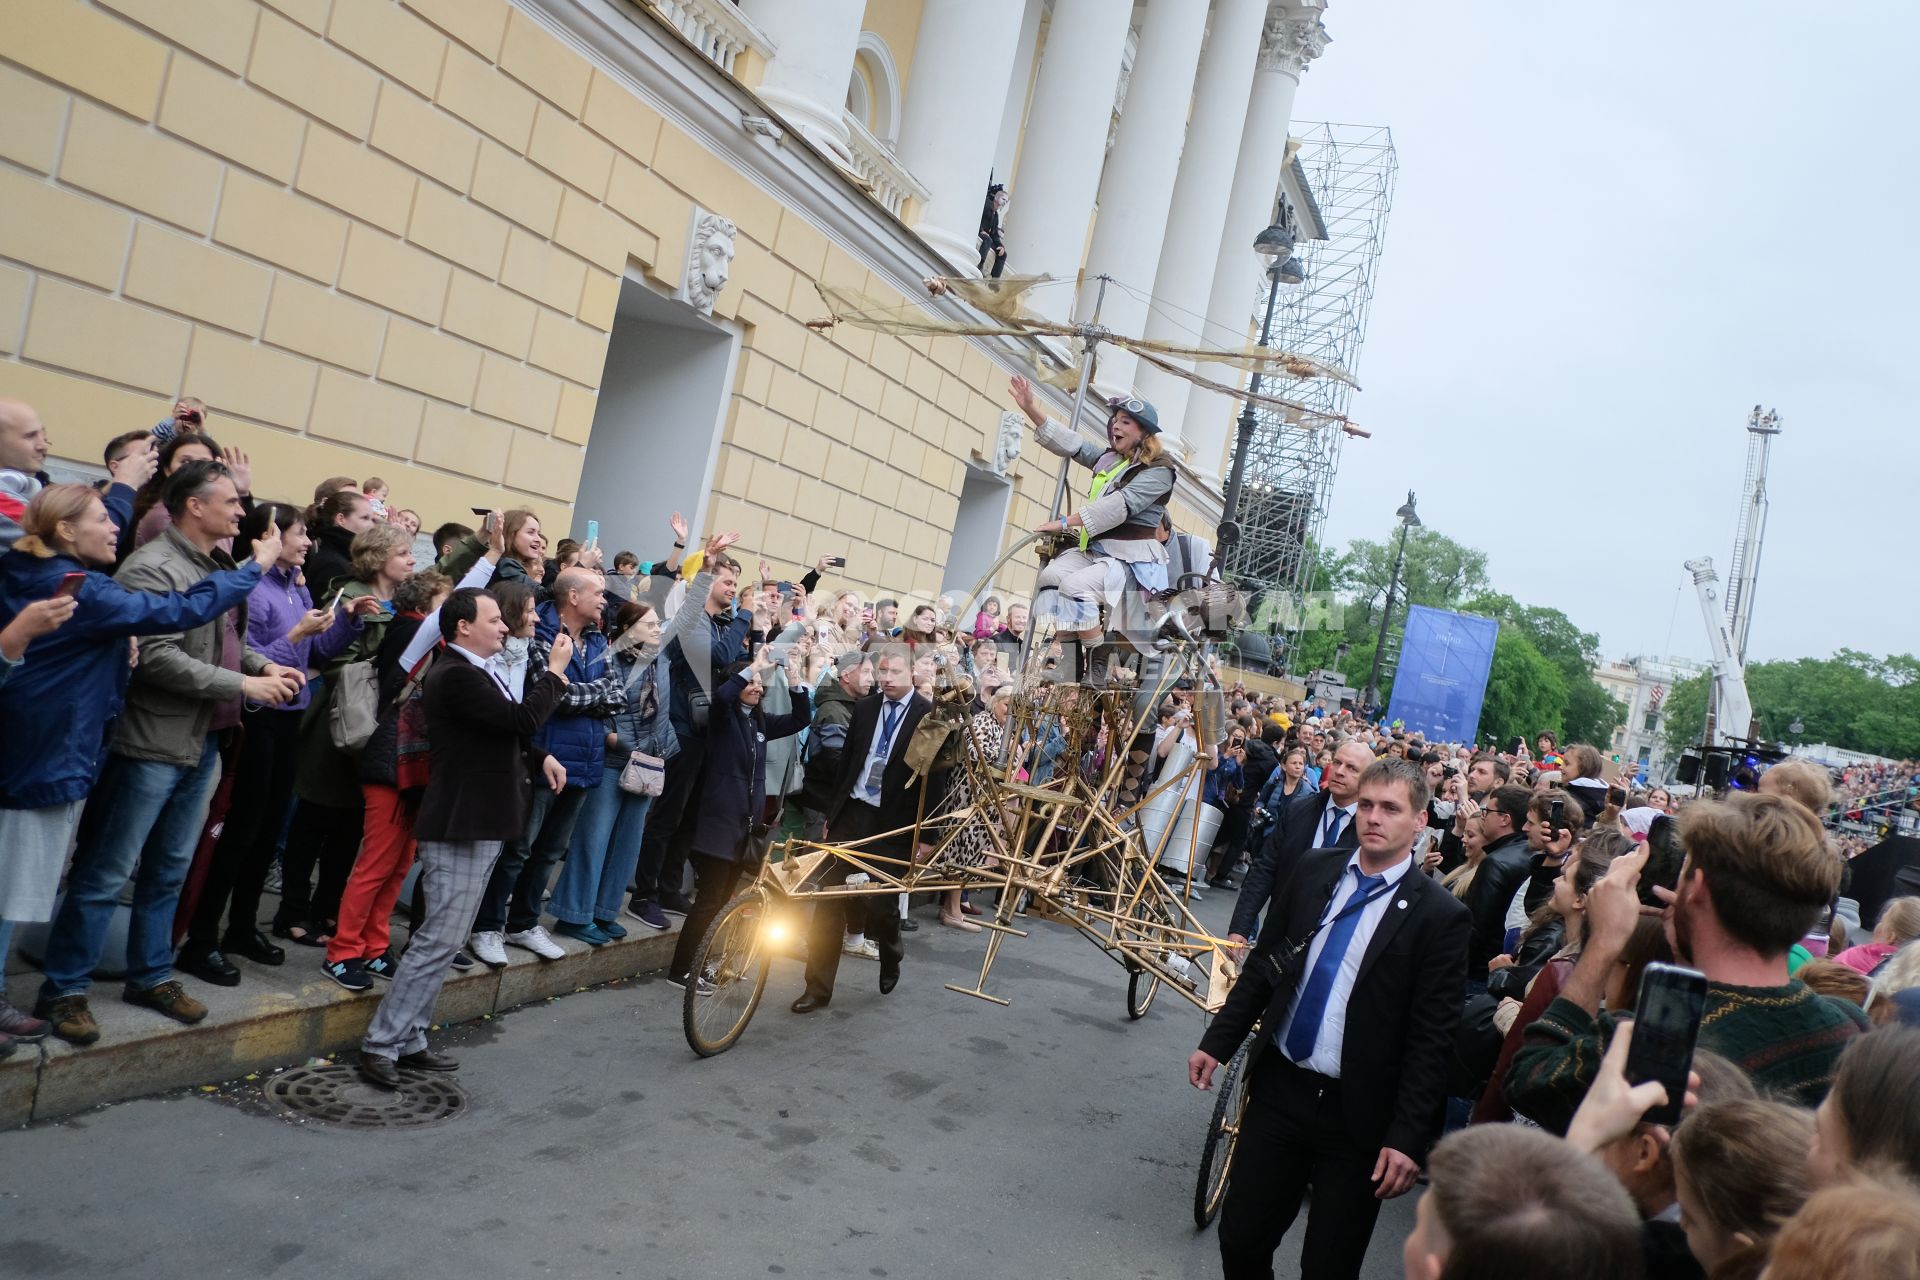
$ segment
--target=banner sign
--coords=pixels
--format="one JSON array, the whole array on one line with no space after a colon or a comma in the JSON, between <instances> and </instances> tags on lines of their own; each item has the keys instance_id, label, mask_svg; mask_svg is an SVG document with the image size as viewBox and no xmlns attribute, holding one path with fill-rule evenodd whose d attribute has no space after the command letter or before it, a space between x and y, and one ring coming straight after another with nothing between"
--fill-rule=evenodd
<instances>
[{"instance_id":1,"label":"banner sign","mask_svg":"<svg viewBox=\"0 0 1920 1280\"><path fill-rule=\"evenodd\" d=\"M1420 731L1431 742L1472 742L1476 735L1499 626L1494 619L1414 605L1410 609L1387 717L1389 723L1402 723L1410 731Z\"/></svg>"}]
</instances>

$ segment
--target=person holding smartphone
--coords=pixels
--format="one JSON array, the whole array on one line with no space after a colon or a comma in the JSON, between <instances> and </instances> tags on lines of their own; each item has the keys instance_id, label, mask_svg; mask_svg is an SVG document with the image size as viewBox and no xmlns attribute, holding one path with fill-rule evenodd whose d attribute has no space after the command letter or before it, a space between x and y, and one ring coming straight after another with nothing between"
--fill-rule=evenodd
<instances>
[{"instance_id":1,"label":"person holding smartphone","mask_svg":"<svg viewBox=\"0 0 1920 1280\"><path fill-rule=\"evenodd\" d=\"M1819 995L1787 973L1787 953L1838 891L1844 864L1829 851L1821 823L1801 805L1780 797L1741 793L1723 801L1699 800L1682 812L1679 831L1686 855L1674 893L1664 893L1667 937L1677 962L1704 973L1708 982L1698 1046L1726 1057L1747 1072L1760 1089L1805 1106L1815 1106L1826 1096L1841 1051L1870 1024L1858 1006ZM1617 1011L1600 1012L1603 993L1642 913L1638 883L1651 851L1646 846L1618 858L1588 895L1585 947L1562 992L1526 1031L1506 1083L1507 1097L1514 1111L1556 1132L1564 1132L1610 1039Z\"/></svg>"}]
</instances>

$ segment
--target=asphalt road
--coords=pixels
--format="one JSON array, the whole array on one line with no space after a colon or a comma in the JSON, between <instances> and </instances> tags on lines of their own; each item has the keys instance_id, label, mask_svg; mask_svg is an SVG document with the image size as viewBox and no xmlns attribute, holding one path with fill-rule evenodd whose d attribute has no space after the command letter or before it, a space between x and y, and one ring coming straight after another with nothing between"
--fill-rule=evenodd
<instances>
[{"instance_id":1,"label":"asphalt road","mask_svg":"<svg viewBox=\"0 0 1920 1280\"><path fill-rule=\"evenodd\" d=\"M436 1127L400 1132L347 1131L282 1118L248 1081L121 1104L0 1136L0 1275L195 1277L515 1277L546 1274L655 1277L1199 1277L1219 1275L1214 1234L1193 1229L1189 1206L1212 1100L1184 1084L1183 1065L1203 1026L1198 1011L1164 992L1142 1022L1125 1019L1123 970L1074 933L1036 920L1028 940L1009 939L989 986L1014 1002L1005 1009L943 990L976 972L983 936L952 933L919 911L901 986L887 998L876 991L877 964L847 959L832 1007L804 1018L785 1008L802 986L797 962L777 962L761 1011L733 1051L703 1062L689 1052L680 1032L680 994L657 975L554 1000L436 1037L461 1058L470 1112ZM1383 1212L1366 1275L1399 1277L1399 1246L1414 1217L1411 1195ZM1298 1274L1299 1223L1281 1249L1280 1276ZM1202 918L1224 927L1226 900L1210 894Z\"/></svg>"}]
</instances>

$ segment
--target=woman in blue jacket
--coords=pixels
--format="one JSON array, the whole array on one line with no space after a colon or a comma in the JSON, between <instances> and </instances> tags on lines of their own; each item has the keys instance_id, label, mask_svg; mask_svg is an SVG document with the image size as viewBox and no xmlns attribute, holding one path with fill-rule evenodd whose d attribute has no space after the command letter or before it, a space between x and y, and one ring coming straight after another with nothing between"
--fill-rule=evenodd
<instances>
[{"instance_id":1,"label":"woman in blue jacket","mask_svg":"<svg viewBox=\"0 0 1920 1280\"><path fill-rule=\"evenodd\" d=\"M73 616L59 630L32 641L20 668L0 690L0 721L7 729L7 750L0 753L0 958L5 956L13 922L49 920L58 878L82 808L104 761L112 724L122 708L131 672L129 636L181 633L206 624L243 602L281 552L278 532L256 543L252 560L237 569L213 573L186 591L165 594L126 590L98 569L114 565L118 530L98 496L84 484L57 484L43 489L28 506L22 522L26 532L0 560L0 628L33 602L54 596L69 575L80 575ZM0 1035L20 1015L0 1000Z\"/></svg>"},{"instance_id":2,"label":"woman in blue jacket","mask_svg":"<svg viewBox=\"0 0 1920 1280\"><path fill-rule=\"evenodd\" d=\"M794 708L788 715L767 716L759 707L764 693L763 676L775 668L770 649L763 646L752 664L735 663L714 695L708 732L706 770L697 801L700 807L690 848L697 893L668 968L668 980L682 986L695 980L702 995L712 993L706 976L689 974L694 950L731 895L747 861L754 826L760 822L766 799L766 742L800 733L811 721L811 696L804 682L803 658L797 645L789 651L787 672Z\"/></svg>"}]
</instances>

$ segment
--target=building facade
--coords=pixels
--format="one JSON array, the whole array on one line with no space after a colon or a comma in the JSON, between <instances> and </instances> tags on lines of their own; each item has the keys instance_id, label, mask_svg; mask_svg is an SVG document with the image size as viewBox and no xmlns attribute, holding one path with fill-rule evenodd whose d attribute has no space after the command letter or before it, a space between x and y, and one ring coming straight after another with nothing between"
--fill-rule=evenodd
<instances>
[{"instance_id":1,"label":"building facade","mask_svg":"<svg viewBox=\"0 0 1920 1280\"><path fill-rule=\"evenodd\" d=\"M38 407L63 466L84 470L114 435L158 420L178 394L206 399L215 438L252 454L257 494L302 502L321 477L378 475L431 526L479 507L532 506L552 533L598 519L604 546L658 554L673 510L784 567L843 554L849 584L905 596L968 587L1011 537L1048 518L1059 462L1010 438L1004 384L1036 354L1025 341L814 330L817 279L957 317L961 304L927 297L923 277L975 273L975 237L990 176L1012 188L1005 226L1011 270L1062 276L1035 303L1067 315L1080 266L1123 280L1101 321L1157 336L1158 314L1206 316L1217 340L1245 341L1251 244L1284 187L1286 125L1303 68L1326 44L1317 0L740 0L40 0L13 8L0 38L0 391ZM1231 404L1175 386L1152 388L1183 469L1173 511L1182 527L1207 531L1217 518ZM1032 568L1019 565L1000 584L1022 591Z\"/></svg>"},{"instance_id":2,"label":"building facade","mask_svg":"<svg viewBox=\"0 0 1920 1280\"><path fill-rule=\"evenodd\" d=\"M1676 758L1668 747L1664 700L1677 682L1700 674L1707 666L1686 659L1637 656L1596 665L1592 674L1605 690L1627 708L1626 720L1614 729L1608 750L1623 763L1639 763L1651 782L1671 782Z\"/></svg>"}]
</instances>

